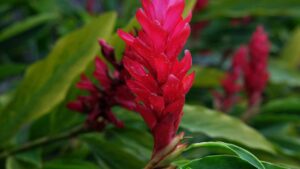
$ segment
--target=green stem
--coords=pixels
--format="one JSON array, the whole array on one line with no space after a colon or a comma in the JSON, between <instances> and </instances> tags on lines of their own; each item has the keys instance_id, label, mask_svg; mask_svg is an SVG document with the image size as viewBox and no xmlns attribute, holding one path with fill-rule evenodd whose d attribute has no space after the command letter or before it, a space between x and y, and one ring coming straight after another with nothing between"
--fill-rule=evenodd
<instances>
[{"instance_id":1,"label":"green stem","mask_svg":"<svg viewBox=\"0 0 300 169\"><path fill-rule=\"evenodd\" d=\"M0 159L6 158L13 155L25 152L31 150L47 145L51 144L64 140L73 138L81 134L83 134L91 132L92 131L87 129L83 126L78 126L80 127L73 128L72 130L59 134L55 136L47 136L33 141L20 146L20 147L13 148L9 150L4 151L0 153Z\"/></svg>"}]
</instances>

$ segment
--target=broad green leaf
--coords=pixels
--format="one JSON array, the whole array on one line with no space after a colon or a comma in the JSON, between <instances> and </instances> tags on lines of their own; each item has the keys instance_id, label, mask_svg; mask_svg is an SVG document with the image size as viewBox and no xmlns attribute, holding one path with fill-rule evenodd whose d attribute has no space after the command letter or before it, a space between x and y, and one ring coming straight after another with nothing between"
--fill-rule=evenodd
<instances>
[{"instance_id":1,"label":"broad green leaf","mask_svg":"<svg viewBox=\"0 0 300 169\"><path fill-rule=\"evenodd\" d=\"M20 85L13 99L8 105L0 114L0 122L1 126L0 133L0 142L8 141L21 127L49 112L65 99L68 90L80 73L81 74L86 68L86 67L93 59L98 50L97 38L102 38L107 39L110 35L114 27L116 17L116 13L106 13L96 18L79 30L73 32L64 37L57 42L52 51L46 58L34 64L27 69L24 79Z\"/></svg>"},{"instance_id":2,"label":"broad green leaf","mask_svg":"<svg viewBox=\"0 0 300 169\"><path fill-rule=\"evenodd\" d=\"M189 150L197 148L210 147L216 147L225 149L230 151L237 155L240 158L247 162L253 166L258 169L265 169L265 168L258 158L256 157L248 151L244 149L233 144L226 143L222 142L203 142L201 143L195 143L189 146L185 151L189 151Z\"/></svg>"},{"instance_id":3,"label":"broad green leaf","mask_svg":"<svg viewBox=\"0 0 300 169\"><path fill-rule=\"evenodd\" d=\"M179 169L255 169L255 167L254 167L248 163L237 157L232 156L228 156L222 155L224 156L218 155L220 156L210 156L199 159L193 160L184 165L179 167Z\"/></svg>"},{"instance_id":4,"label":"broad green leaf","mask_svg":"<svg viewBox=\"0 0 300 169\"><path fill-rule=\"evenodd\" d=\"M35 16L29 18L23 21L18 22L6 28L0 32L0 42L2 42L6 40L22 33L42 24L58 18L58 15L51 13L47 13L49 14L42 14Z\"/></svg>"},{"instance_id":5,"label":"broad green leaf","mask_svg":"<svg viewBox=\"0 0 300 169\"><path fill-rule=\"evenodd\" d=\"M212 0L207 10L199 13L196 19L215 19L221 17L232 17L237 18L247 16L287 16L300 17L300 5L298 0L284 0L286 1L278 0L245 0L241 1L235 0Z\"/></svg>"},{"instance_id":6,"label":"broad green leaf","mask_svg":"<svg viewBox=\"0 0 300 169\"><path fill-rule=\"evenodd\" d=\"M220 112L218 112L199 106L185 105L184 110L185 114L184 115L180 126L192 132L204 133L210 137L216 138L220 138L228 140L239 143L251 148L263 150L272 153L276 153L271 143L267 140L262 135L252 128L248 126L239 120Z\"/></svg>"}]
</instances>

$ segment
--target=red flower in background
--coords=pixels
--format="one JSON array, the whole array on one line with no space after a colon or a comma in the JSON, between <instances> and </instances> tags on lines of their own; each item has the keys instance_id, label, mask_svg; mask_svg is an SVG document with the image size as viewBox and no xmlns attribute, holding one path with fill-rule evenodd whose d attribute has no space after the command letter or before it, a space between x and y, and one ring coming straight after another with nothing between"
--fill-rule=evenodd
<instances>
[{"instance_id":1,"label":"red flower in background","mask_svg":"<svg viewBox=\"0 0 300 169\"><path fill-rule=\"evenodd\" d=\"M89 14L92 15L94 14L94 12L95 0L87 0L86 3L86 9Z\"/></svg>"},{"instance_id":2,"label":"red flower in background","mask_svg":"<svg viewBox=\"0 0 300 169\"><path fill-rule=\"evenodd\" d=\"M268 39L268 35L267 34L262 26L258 26L252 37L250 41L249 48L249 57L247 66L245 68L245 87L249 100L249 105L252 106L257 103L260 102L262 93L264 90L266 86L268 80L269 74L268 76L267 64L270 48L270 43Z\"/></svg>"},{"instance_id":3,"label":"red flower in background","mask_svg":"<svg viewBox=\"0 0 300 169\"><path fill-rule=\"evenodd\" d=\"M192 60L190 52L185 50L185 57L179 62L178 56L182 50L190 33L190 28L189 23L191 15L184 19L181 17L185 6L184 0L142 0L142 4L143 8L138 10L136 14L137 19L142 28L135 37L120 30L118 32L120 37L126 42L127 48L124 57L124 63L125 67L131 76L127 81L129 88L136 95L137 110L144 119L151 131L154 138L154 147L153 156L168 146L176 136L176 133L183 114L182 110L185 102L185 96L192 85L194 77L194 73L186 75L192 64Z\"/></svg>"},{"instance_id":4,"label":"red flower in background","mask_svg":"<svg viewBox=\"0 0 300 169\"><path fill-rule=\"evenodd\" d=\"M241 90L241 86L237 84L237 80L243 75L244 82L243 87L247 93L248 99L248 104L249 108L255 107L261 100L262 94L265 88L269 77L267 67L268 55L269 57L270 43L268 37L262 26L258 26L251 38L249 45L240 47L238 51L234 55L232 63L232 68L231 72L227 73L224 80L222 80L222 86L224 90L224 96L219 93L214 93L216 107L221 110L226 112L235 104L236 100L236 94Z\"/></svg>"},{"instance_id":5,"label":"red flower in background","mask_svg":"<svg viewBox=\"0 0 300 169\"><path fill-rule=\"evenodd\" d=\"M134 97L126 85L124 80L126 75L127 75L122 65L116 61L114 49L101 40L99 42L102 47L102 52L107 61L111 63L114 66L115 70L111 75L106 64L97 56L95 60L96 69L93 75L98 80L101 85L95 84L90 80L83 74L80 81L77 84L77 88L88 91L90 95L86 96L80 96L74 101L68 103L67 107L72 110L87 114L86 127L92 129L98 130L102 130L107 123L112 123L120 128L123 127L123 123L117 119L113 113L112 114L111 108L118 105L126 108L131 110L135 107L134 101Z\"/></svg>"},{"instance_id":6,"label":"red flower in background","mask_svg":"<svg viewBox=\"0 0 300 169\"><path fill-rule=\"evenodd\" d=\"M242 88L241 84L239 84L239 80L243 72L244 66L245 68L247 53L248 55L248 50L246 46L241 46L236 52L233 57L232 61L231 70L230 72L226 73L225 77L221 82L222 87L224 91L224 94L219 93L215 92L214 95L215 99L215 103L218 109L224 112L228 112L235 103L236 103L237 99L237 95L240 91Z\"/></svg>"}]
</instances>

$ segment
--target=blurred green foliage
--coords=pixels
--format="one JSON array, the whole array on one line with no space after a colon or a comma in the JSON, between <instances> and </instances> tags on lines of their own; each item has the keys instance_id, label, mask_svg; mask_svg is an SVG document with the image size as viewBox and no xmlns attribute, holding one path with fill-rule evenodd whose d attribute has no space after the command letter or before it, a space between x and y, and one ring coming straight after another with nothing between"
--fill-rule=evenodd
<instances>
[{"instance_id":1,"label":"blurred green foliage","mask_svg":"<svg viewBox=\"0 0 300 169\"><path fill-rule=\"evenodd\" d=\"M196 78L193 88L188 96L180 129L186 133L186 142L191 144L204 141L226 141L248 149L254 154L236 146L230 147L235 153L228 153L228 146L223 143L210 142L219 145L215 148L205 146L191 152L185 152L183 156L172 162L181 168L217 168L221 169L244 168L258 168L275 169L288 168L297 169L300 165L300 77L299 73L300 57L300 0L211 0L206 10L193 13L192 26L201 21L209 21L200 33L193 27L191 37L186 47L192 51ZM68 101L73 99L79 92L74 86L80 73L85 71L90 72L93 68L92 60L99 51L96 39L103 38L116 48L117 55L120 60L125 46L114 31L121 27L128 31L134 31L140 27L133 17L137 8L141 5L139 1L125 0L97 0L91 15L86 9L86 0L11 0L0 2L0 148L0 152L40 138L53 136L71 129L84 122L84 116L70 111L65 106ZM115 112L126 124L126 129L117 129L111 126L101 133L84 134L79 137L59 142L0 160L0 168L13 169L90 169L100 168L107 169L129 169L142 168L150 158L152 146L152 138L141 118L135 113L116 108ZM264 97L261 113L247 124L237 119L245 109L245 100L242 95L239 103L229 115L213 110L211 92L220 89L220 81L229 67L232 53L239 45L248 43L250 36L257 25L264 25L272 42L271 55L269 64L270 78ZM196 2L187 0L186 15ZM249 22L233 23L233 19L241 19L249 16ZM269 161L276 164L267 163L263 161Z\"/></svg>"}]
</instances>

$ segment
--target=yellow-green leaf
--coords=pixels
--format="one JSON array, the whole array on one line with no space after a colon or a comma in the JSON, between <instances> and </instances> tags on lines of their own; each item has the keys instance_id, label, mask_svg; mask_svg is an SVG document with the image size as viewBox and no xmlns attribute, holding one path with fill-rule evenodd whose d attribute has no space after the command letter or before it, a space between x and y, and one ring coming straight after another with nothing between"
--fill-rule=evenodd
<instances>
[{"instance_id":1,"label":"yellow-green leaf","mask_svg":"<svg viewBox=\"0 0 300 169\"><path fill-rule=\"evenodd\" d=\"M106 13L94 19L88 24L82 28L69 34L58 41L48 56L44 59L34 64L27 69L24 79L21 83L13 99L8 105L0 114L0 142L8 141L21 127L49 112L56 106L63 101L67 93L75 78L85 70L87 65L91 62L99 49L97 41L98 38L102 38L106 39L110 37L115 24L116 17L116 13Z\"/></svg>"},{"instance_id":2,"label":"yellow-green leaf","mask_svg":"<svg viewBox=\"0 0 300 169\"><path fill-rule=\"evenodd\" d=\"M282 63L286 65L285 66L291 69L295 69L299 68L300 64L300 46L299 48L300 40L300 27L298 28L297 28L291 37L287 44L284 48L282 54L280 58Z\"/></svg>"}]
</instances>

